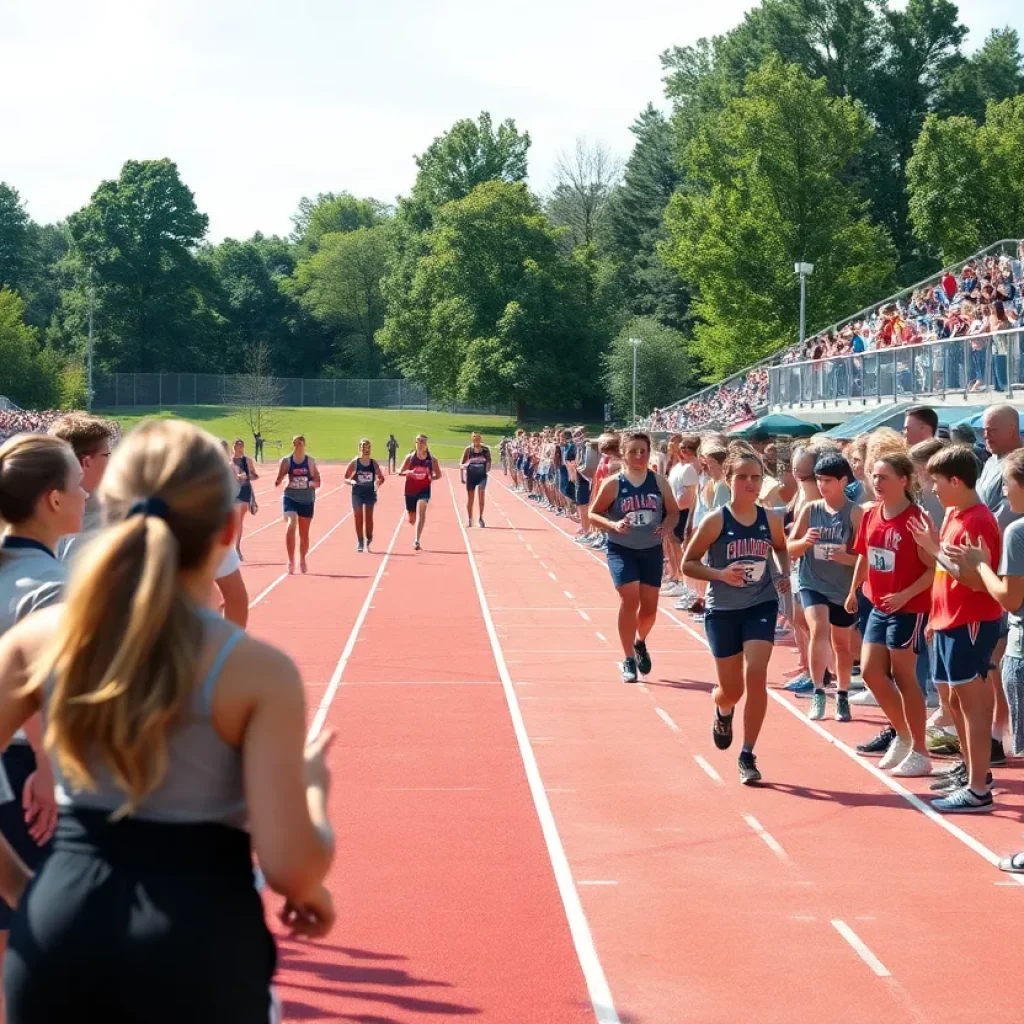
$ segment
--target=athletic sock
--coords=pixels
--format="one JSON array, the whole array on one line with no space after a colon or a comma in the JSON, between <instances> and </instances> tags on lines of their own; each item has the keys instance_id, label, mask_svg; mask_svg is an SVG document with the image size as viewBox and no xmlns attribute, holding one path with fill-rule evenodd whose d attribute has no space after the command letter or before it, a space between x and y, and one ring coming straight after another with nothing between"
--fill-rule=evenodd
<instances>
[{"instance_id":1,"label":"athletic sock","mask_svg":"<svg viewBox=\"0 0 1024 1024\"><path fill-rule=\"evenodd\" d=\"M826 693L825 692L824 688L820 687L815 687L814 694L816 695L820 694L824 695Z\"/></svg>"},{"instance_id":2,"label":"athletic sock","mask_svg":"<svg viewBox=\"0 0 1024 1024\"><path fill-rule=\"evenodd\" d=\"M741 755L753 755L753 749L751 745L743 744L741 751Z\"/></svg>"}]
</instances>

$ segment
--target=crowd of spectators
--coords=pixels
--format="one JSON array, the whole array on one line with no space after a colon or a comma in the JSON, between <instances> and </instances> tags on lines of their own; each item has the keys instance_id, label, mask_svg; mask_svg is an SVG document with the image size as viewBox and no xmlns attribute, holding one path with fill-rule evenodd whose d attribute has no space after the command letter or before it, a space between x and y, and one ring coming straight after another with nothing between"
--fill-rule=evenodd
<instances>
[{"instance_id":1,"label":"crowd of spectators","mask_svg":"<svg viewBox=\"0 0 1024 1024\"><path fill-rule=\"evenodd\" d=\"M772 362L786 364L820 361L834 357L976 336L1020 326L1024 307L1024 241L1014 253L991 254L967 260L960 268L947 270L928 283L877 306L869 313L845 322L784 351ZM764 411L768 403L768 372L761 366L712 390L708 390L666 410L655 410L648 425L655 430L695 429L710 426L727 427ZM983 341L972 345L969 388L980 391L985 385ZM992 364L996 387L1004 387L1006 341L998 340Z\"/></svg>"},{"instance_id":2,"label":"crowd of spectators","mask_svg":"<svg viewBox=\"0 0 1024 1024\"><path fill-rule=\"evenodd\" d=\"M13 435L21 433L46 433L53 422L61 416L66 414L66 411L55 410L31 411L16 409L0 409L0 444ZM115 443L121 434L117 423L110 423L114 433L113 439Z\"/></svg>"}]
</instances>

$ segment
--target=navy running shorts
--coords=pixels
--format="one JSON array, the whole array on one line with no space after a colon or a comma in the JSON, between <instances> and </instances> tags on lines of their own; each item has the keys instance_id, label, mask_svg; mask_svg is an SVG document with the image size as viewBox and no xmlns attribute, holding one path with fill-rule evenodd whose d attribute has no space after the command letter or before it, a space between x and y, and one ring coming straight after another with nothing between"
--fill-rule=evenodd
<instances>
[{"instance_id":1,"label":"navy running shorts","mask_svg":"<svg viewBox=\"0 0 1024 1024\"><path fill-rule=\"evenodd\" d=\"M897 612L887 614L876 607L872 607L863 636L864 643L871 643L886 647L891 650L908 649L918 655L924 643L924 632L928 617L927 613Z\"/></svg>"},{"instance_id":2,"label":"navy running shorts","mask_svg":"<svg viewBox=\"0 0 1024 1024\"><path fill-rule=\"evenodd\" d=\"M15 852L30 869L37 871L52 849L52 839L40 846L29 834L25 819L23 804L23 792L25 784L36 768L36 760L32 748L26 743L12 742L2 754L3 766L15 797L13 801L0 805L0 831ZM12 911L8 904L0 897L0 931L9 931Z\"/></svg>"},{"instance_id":3,"label":"navy running shorts","mask_svg":"<svg viewBox=\"0 0 1024 1024\"><path fill-rule=\"evenodd\" d=\"M429 487L425 490L414 494L405 494L405 502L407 513L411 513L415 512L418 504L420 501L427 503L430 501L431 491Z\"/></svg>"},{"instance_id":4,"label":"navy running shorts","mask_svg":"<svg viewBox=\"0 0 1024 1024\"><path fill-rule=\"evenodd\" d=\"M690 512L690 509L682 509L679 513L679 517L673 531L674 536L681 544L684 540L686 528Z\"/></svg>"},{"instance_id":5,"label":"navy running shorts","mask_svg":"<svg viewBox=\"0 0 1024 1024\"><path fill-rule=\"evenodd\" d=\"M863 639L866 632L867 622L873 607L870 601L864 594L862 588L858 588L857 593L858 608L857 617L858 628Z\"/></svg>"},{"instance_id":6,"label":"navy running shorts","mask_svg":"<svg viewBox=\"0 0 1024 1024\"><path fill-rule=\"evenodd\" d=\"M824 605L828 607L830 625L839 628L845 628L853 626L858 620L858 615L847 612L844 606L831 601L819 592L808 588L800 590L799 595L802 607L807 609L813 606Z\"/></svg>"},{"instance_id":7,"label":"navy running shorts","mask_svg":"<svg viewBox=\"0 0 1024 1024\"><path fill-rule=\"evenodd\" d=\"M963 685L977 678L985 678L993 667L993 654L999 638L1000 619L967 624L948 630L936 630L932 641L935 649L935 682L953 686Z\"/></svg>"},{"instance_id":8,"label":"navy running shorts","mask_svg":"<svg viewBox=\"0 0 1024 1024\"><path fill-rule=\"evenodd\" d=\"M468 491L472 491L478 488L482 490L486 489L487 483L487 477L486 474L481 477L474 478L473 476L467 474L466 485Z\"/></svg>"},{"instance_id":9,"label":"navy running shorts","mask_svg":"<svg viewBox=\"0 0 1024 1024\"><path fill-rule=\"evenodd\" d=\"M704 625L709 646L715 658L728 658L742 653L746 643L752 641L763 641L774 644L778 610L778 600L771 600L744 609L732 610L710 610L705 614Z\"/></svg>"},{"instance_id":10,"label":"navy running shorts","mask_svg":"<svg viewBox=\"0 0 1024 1024\"><path fill-rule=\"evenodd\" d=\"M361 494L353 488L352 497L352 508L355 510L367 506L371 507L375 505L377 501L377 496L375 492L371 494Z\"/></svg>"},{"instance_id":11,"label":"navy running shorts","mask_svg":"<svg viewBox=\"0 0 1024 1024\"><path fill-rule=\"evenodd\" d=\"M638 582L644 586L660 588L662 580L663 560L663 550L661 545L642 549L627 548L616 544L609 540L607 547L607 563L616 589L624 585Z\"/></svg>"},{"instance_id":12,"label":"navy running shorts","mask_svg":"<svg viewBox=\"0 0 1024 1024\"><path fill-rule=\"evenodd\" d=\"M288 495L284 495L282 501L282 508L284 516L294 515L300 518L309 519L313 518L314 510L314 503L300 503L296 501Z\"/></svg>"},{"instance_id":13,"label":"navy running shorts","mask_svg":"<svg viewBox=\"0 0 1024 1024\"><path fill-rule=\"evenodd\" d=\"M591 483L579 474L576 481L576 485L575 504L582 506L588 506L591 499Z\"/></svg>"},{"instance_id":14,"label":"navy running shorts","mask_svg":"<svg viewBox=\"0 0 1024 1024\"><path fill-rule=\"evenodd\" d=\"M236 502L247 506L250 504L253 495L251 483L245 483L240 486L238 493L236 497Z\"/></svg>"}]
</instances>

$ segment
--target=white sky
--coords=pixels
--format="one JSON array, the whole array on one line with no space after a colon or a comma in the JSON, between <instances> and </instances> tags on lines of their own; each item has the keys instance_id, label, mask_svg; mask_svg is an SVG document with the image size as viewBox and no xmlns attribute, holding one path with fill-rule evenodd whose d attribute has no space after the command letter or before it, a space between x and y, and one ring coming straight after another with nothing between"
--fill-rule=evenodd
<instances>
[{"instance_id":1,"label":"white sky","mask_svg":"<svg viewBox=\"0 0 1024 1024\"><path fill-rule=\"evenodd\" d=\"M300 196L343 190L388 201L409 190L415 174L414 156L458 119L489 110L496 122L510 116L531 135L531 185L546 189L557 154L580 136L603 142L624 158L631 148L630 123L648 101L663 104L659 55L666 48L725 31L739 20L749 0L643 0L625 7L610 0L169 0L5 0L0 40L0 95L5 97L0 143L0 178L18 189L35 219L52 222L83 206L101 180L116 177L124 160L171 157L210 221L210 239L286 232ZM975 47L992 27L1011 23L1024 35L1024 6L1013 0L973 0L961 10Z\"/></svg>"}]
</instances>

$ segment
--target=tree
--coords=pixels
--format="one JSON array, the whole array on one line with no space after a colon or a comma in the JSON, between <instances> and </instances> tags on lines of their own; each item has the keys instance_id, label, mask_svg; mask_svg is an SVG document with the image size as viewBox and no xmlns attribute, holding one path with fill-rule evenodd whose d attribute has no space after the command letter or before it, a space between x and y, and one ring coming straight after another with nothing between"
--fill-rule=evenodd
<instances>
[{"instance_id":1,"label":"tree","mask_svg":"<svg viewBox=\"0 0 1024 1024\"><path fill-rule=\"evenodd\" d=\"M60 391L59 384L61 366L52 353L46 353L39 347L37 331L24 322L24 303L20 295L9 288L4 287L0 289L0 364L3 368L3 393L23 408L49 408L58 404Z\"/></svg>"},{"instance_id":2,"label":"tree","mask_svg":"<svg viewBox=\"0 0 1024 1024\"><path fill-rule=\"evenodd\" d=\"M566 229L565 240L569 250L596 244L606 225L610 199L621 176L621 164L606 147L599 144L591 146L582 138L577 138L574 150L570 153L563 152L557 155L554 186L546 204L546 212L553 225Z\"/></svg>"},{"instance_id":3,"label":"tree","mask_svg":"<svg viewBox=\"0 0 1024 1024\"><path fill-rule=\"evenodd\" d=\"M920 241L938 250L946 264L961 259L1002 237L1024 237L1024 94L998 103L990 102L982 126L966 115L943 118L933 114L927 118L908 167L910 217Z\"/></svg>"},{"instance_id":4,"label":"tree","mask_svg":"<svg viewBox=\"0 0 1024 1024\"><path fill-rule=\"evenodd\" d=\"M595 372L602 339L588 319L587 280L581 264L561 253L557 237L524 184L487 180L464 198L441 207L434 216L434 226L424 235L422 255L417 259L408 295L394 295L380 337L385 350L409 376L423 384L435 398L502 404L513 401L521 416L528 404L568 407L595 396Z\"/></svg>"},{"instance_id":5,"label":"tree","mask_svg":"<svg viewBox=\"0 0 1024 1024\"><path fill-rule=\"evenodd\" d=\"M689 152L690 193L676 193L668 207L663 255L696 292L694 344L712 380L738 369L795 341L798 295L792 267L797 260L815 262L814 280L808 294L808 322L823 325L885 293L894 273L894 249L885 232L866 218L866 204L848 176L849 165L870 137L871 127L862 109L850 101L830 97L822 80L811 81L800 69L773 58L748 78L743 95L731 101L719 116L707 119Z\"/></svg>"},{"instance_id":6,"label":"tree","mask_svg":"<svg viewBox=\"0 0 1024 1024\"><path fill-rule=\"evenodd\" d=\"M280 407L284 392L283 386L273 373L270 347L265 341L256 341L249 344L245 353L244 372L233 375L227 399L253 435L259 433L265 438L277 429L280 423Z\"/></svg>"},{"instance_id":7,"label":"tree","mask_svg":"<svg viewBox=\"0 0 1024 1024\"><path fill-rule=\"evenodd\" d=\"M93 269L96 285L97 357L107 370L179 370L220 369L217 345L210 343L216 324L207 299L211 283L196 260L196 248L207 232L207 216L197 210L192 192L181 182L176 165L167 160L126 161L118 180L102 182L88 205L67 220L73 248L68 260L77 291L84 290L88 267ZM80 332L81 323L69 325Z\"/></svg>"},{"instance_id":8,"label":"tree","mask_svg":"<svg viewBox=\"0 0 1024 1024\"><path fill-rule=\"evenodd\" d=\"M1024 92L1024 57L1021 52L1019 35L1013 28L993 29L979 50L968 57L955 61L941 84L937 112L947 116L967 115L979 122L984 118L986 104L990 101L1000 102Z\"/></svg>"},{"instance_id":9,"label":"tree","mask_svg":"<svg viewBox=\"0 0 1024 1024\"><path fill-rule=\"evenodd\" d=\"M12 288L19 287L22 283L27 255L29 218L17 190L0 180L0 287L6 286Z\"/></svg>"},{"instance_id":10,"label":"tree","mask_svg":"<svg viewBox=\"0 0 1024 1024\"><path fill-rule=\"evenodd\" d=\"M387 266L389 228L384 223L344 233L332 233L322 236L319 247L314 254L300 261L295 272L294 285L303 307L317 320L330 330L335 340L331 362L332 368L340 374L362 377L378 377L382 367L382 354L375 337L384 323L386 308L381 285Z\"/></svg>"},{"instance_id":11,"label":"tree","mask_svg":"<svg viewBox=\"0 0 1024 1024\"><path fill-rule=\"evenodd\" d=\"M671 127L661 112L649 104L630 128L637 141L626 164L622 181L611 196L608 208L609 249L618 266L617 277L626 310L637 316L651 316L677 330L688 325L689 294L677 274L665 266L659 255L659 244L664 238L664 212L672 195L682 182L683 174L676 157Z\"/></svg>"},{"instance_id":12,"label":"tree","mask_svg":"<svg viewBox=\"0 0 1024 1024\"><path fill-rule=\"evenodd\" d=\"M292 219L294 226L292 241L298 246L300 255L304 256L316 252L323 236L332 233L345 233L375 226L389 218L392 210L385 204L371 198L359 199L347 192L337 193L320 193L314 201L304 196L300 202L298 210Z\"/></svg>"},{"instance_id":13,"label":"tree","mask_svg":"<svg viewBox=\"0 0 1024 1024\"><path fill-rule=\"evenodd\" d=\"M604 386L616 416L627 421L631 420L633 403L633 368L634 350L630 338L641 339L637 355L636 397L638 413L642 414L669 404L684 396L696 380L692 358L687 351L685 338L681 333L665 326L653 318L637 317L631 320L616 337L602 360Z\"/></svg>"}]
</instances>

